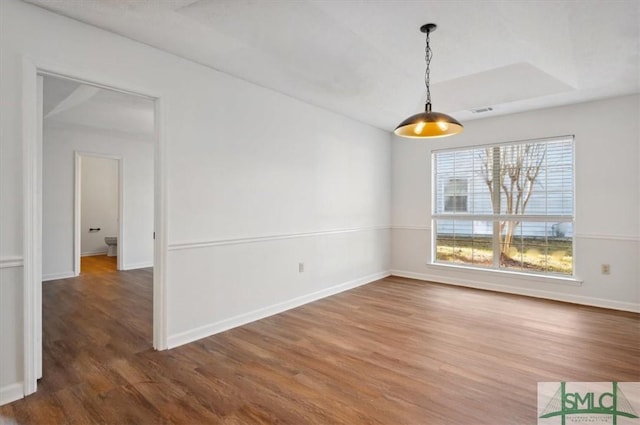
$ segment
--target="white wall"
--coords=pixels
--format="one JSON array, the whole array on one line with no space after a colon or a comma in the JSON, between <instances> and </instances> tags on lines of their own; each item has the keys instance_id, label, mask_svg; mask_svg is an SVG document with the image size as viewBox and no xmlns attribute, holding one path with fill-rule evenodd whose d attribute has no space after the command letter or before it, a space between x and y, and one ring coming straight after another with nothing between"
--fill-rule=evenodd
<instances>
[{"instance_id":1,"label":"white wall","mask_svg":"<svg viewBox=\"0 0 640 425\"><path fill-rule=\"evenodd\" d=\"M594 102L467 122L463 135L426 142L395 138L392 143L392 273L421 279L479 287L636 311L640 311L640 178L638 163L640 155L640 134L639 130L640 98L636 95ZM583 281L580 286L515 274L505 275L487 271L482 272L428 264L431 257L431 195L431 150L563 135L575 134L576 211L574 232L576 277ZM599 274L602 262L611 265L611 275Z\"/></svg>"},{"instance_id":2,"label":"white wall","mask_svg":"<svg viewBox=\"0 0 640 425\"><path fill-rule=\"evenodd\" d=\"M113 131L107 131L62 124L49 125L46 120L43 135L43 280L49 280L73 276L74 220L74 170L75 152L84 152L121 157L123 169L123 213L124 239L122 256L119 267L124 270L151 266L153 262L153 201L154 197L153 168L153 145L150 141L126 137ZM106 230L97 233L99 239L103 241L104 236L116 236L113 232L107 235ZM81 236L88 232L89 224L83 225Z\"/></svg>"},{"instance_id":3,"label":"white wall","mask_svg":"<svg viewBox=\"0 0 640 425\"><path fill-rule=\"evenodd\" d=\"M22 280L22 256L4 254L0 259L0 405L22 397L23 393L22 377L23 361L22 338L23 323L22 312L23 296L21 284Z\"/></svg>"},{"instance_id":4,"label":"white wall","mask_svg":"<svg viewBox=\"0 0 640 425\"><path fill-rule=\"evenodd\" d=\"M84 155L80 158L81 180L81 221L80 225L81 233L81 255L87 255L106 254L108 249L104 237L117 237L118 233L119 189L118 160ZM149 197L147 212L147 221L153 222L153 198ZM153 193L153 185L152 160L150 166L147 182L151 184L148 188L149 193ZM152 238L146 237L150 249L151 259L153 247ZM90 228L101 230L90 232Z\"/></svg>"},{"instance_id":5,"label":"white wall","mask_svg":"<svg viewBox=\"0 0 640 425\"><path fill-rule=\"evenodd\" d=\"M3 74L0 83L1 174L0 191L2 205L0 257L22 261L22 216L21 67L25 56L37 62L53 63L104 83L119 84L161 97L165 111L167 206L168 210L167 295L169 342L174 345L387 275L389 269L390 175L390 141L388 133L382 131L101 30L15 0L0 1L0 56ZM0 302L0 390L12 395L22 379L22 343L21 274L13 271L1 282L5 291ZM305 273L298 273L298 262L305 262Z\"/></svg>"}]
</instances>

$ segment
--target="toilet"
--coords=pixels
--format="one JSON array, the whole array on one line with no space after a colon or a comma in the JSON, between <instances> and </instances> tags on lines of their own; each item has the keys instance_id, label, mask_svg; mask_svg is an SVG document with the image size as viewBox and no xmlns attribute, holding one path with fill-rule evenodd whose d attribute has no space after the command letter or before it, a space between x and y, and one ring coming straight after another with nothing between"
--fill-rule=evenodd
<instances>
[{"instance_id":1,"label":"toilet","mask_svg":"<svg viewBox=\"0 0 640 425\"><path fill-rule=\"evenodd\" d=\"M108 249L107 256L114 257L112 256L117 256L117 237L105 237L104 240L107 245L108 245Z\"/></svg>"}]
</instances>

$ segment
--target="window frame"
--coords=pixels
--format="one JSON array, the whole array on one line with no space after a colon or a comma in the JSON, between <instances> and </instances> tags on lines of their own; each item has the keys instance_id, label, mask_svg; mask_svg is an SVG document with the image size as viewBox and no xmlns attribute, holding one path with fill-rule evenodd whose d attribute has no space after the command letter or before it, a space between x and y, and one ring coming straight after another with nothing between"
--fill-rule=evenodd
<instances>
[{"instance_id":1,"label":"window frame","mask_svg":"<svg viewBox=\"0 0 640 425\"><path fill-rule=\"evenodd\" d=\"M572 282L580 282L576 276L576 248L575 244L576 226L575 220L576 214L576 150L575 135L564 135L551 137L531 139L439 149L431 150L431 170L430 177L432 181L431 202L431 258L427 261L430 266L466 269L492 272L504 274L521 274L537 278L550 278L554 280ZM470 151L482 149L523 144L535 144L559 142L571 141L571 169L572 173L571 184L572 205L570 215L562 214L505 214L501 212L497 214L475 214L469 211L475 210L469 203L474 203L475 191L469 191L469 185L474 185L473 176L467 179L467 212L445 212L443 203L441 212L437 213L438 201L445 203L444 186L439 200L435 189L438 184L437 154L447 152ZM472 222L477 221L500 222L512 220L522 223L532 222L554 224L569 223L572 227L571 243L572 251L572 267L571 274L550 271L528 270L504 267L500 266L500 234L494 231L492 240L493 254L493 264L489 266L440 260L437 259L438 220L462 220ZM450 179L461 179L454 174ZM550 237L546 233L545 238Z\"/></svg>"}]
</instances>

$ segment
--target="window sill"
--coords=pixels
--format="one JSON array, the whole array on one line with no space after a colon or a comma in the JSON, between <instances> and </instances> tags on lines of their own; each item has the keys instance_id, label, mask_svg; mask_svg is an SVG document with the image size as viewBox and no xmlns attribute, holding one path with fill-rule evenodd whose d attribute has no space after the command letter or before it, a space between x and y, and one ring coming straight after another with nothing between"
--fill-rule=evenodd
<instances>
[{"instance_id":1,"label":"window sill","mask_svg":"<svg viewBox=\"0 0 640 425\"><path fill-rule=\"evenodd\" d=\"M500 270L452 264L432 263L427 262L427 267L439 270L450 270L462 272L467 272L485 274L488 276L511 276L523 280L540 283L548 283L575 286L581 286L584 281L575 277L576 276L545 275L507 270Z\"/></svg>"}]
</instances>

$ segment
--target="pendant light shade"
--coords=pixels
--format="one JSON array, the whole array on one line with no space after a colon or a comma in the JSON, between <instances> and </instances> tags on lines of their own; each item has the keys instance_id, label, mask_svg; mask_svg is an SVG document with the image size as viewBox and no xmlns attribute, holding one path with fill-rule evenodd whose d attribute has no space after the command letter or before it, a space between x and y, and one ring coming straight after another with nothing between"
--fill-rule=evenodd
<instances>
[{"instance_id":1,"label":"pendant light shade","mask_svg":"<svg viewBox=\"0 0 640 425\"><path fill-rule=\"evenodd\" d=\"M421 32L426 33L426 42L425 57L426 63L425 80L425 84L427 92L427 101L425 107L425 111L411 116L406 119L396 127L394 132L397 136L412 138L432 138L445 137L463 132L463 125L452 117L446 114L432 111L431 106L430 83L430 64L432 56L429 34L438 27L434 24L430 23L424 25L420 28Z\"/></svg>"},{"instance_id":2,"label":"pendant light shade","mask_svg":"<svg viewBox=\"0 0 640 425\"><path fill-rule=\"evenodd\" d=\"M430 110L430 104L427 104L426 111L411 116L398 125L394 132L397 136L412 138L433 138L444 137L460 133L464 130L462 124L452 117L444 113L434 112Z\"/></svg>"}]
</instances>

